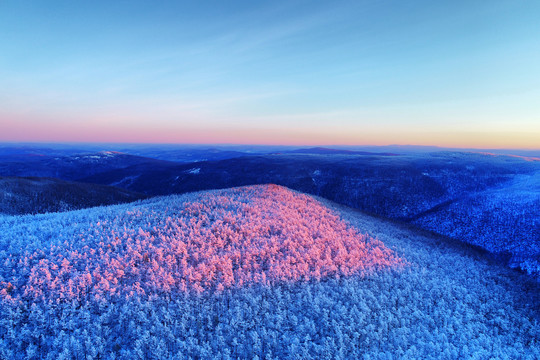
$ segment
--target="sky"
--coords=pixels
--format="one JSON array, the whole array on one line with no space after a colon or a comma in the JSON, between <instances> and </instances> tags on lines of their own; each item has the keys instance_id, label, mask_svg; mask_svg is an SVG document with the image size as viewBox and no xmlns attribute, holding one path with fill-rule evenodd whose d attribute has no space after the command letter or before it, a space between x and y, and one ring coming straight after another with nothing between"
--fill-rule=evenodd
<instances>
[{"instance_id":1,"label":"sky","mask_svg":"<svg viewBox=\"0 0 540 360\"><path fill-rule=\"evenodd\" d=\"M405 144L476 148L540 148L540 2L535 0L449 1L293 1L44 1L0 0L0 141L263 144L286 145L374 145Z\"/></svg>"}]
</instances>

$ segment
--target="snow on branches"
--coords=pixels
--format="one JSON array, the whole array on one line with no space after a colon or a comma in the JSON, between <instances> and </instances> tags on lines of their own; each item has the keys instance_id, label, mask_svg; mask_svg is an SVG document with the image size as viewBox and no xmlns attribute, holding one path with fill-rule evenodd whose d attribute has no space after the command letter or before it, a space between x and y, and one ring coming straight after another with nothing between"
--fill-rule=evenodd
<instances>
[{"instance_id":1,"label":"snow on branches","mask_svg":"<svg viewBox=\"0 0 540 360\"><path fill-rule=\"evenodd\" d=\"M254 284L272 285L277 282L306 281L318 281L324 278L368 274L379 269L398 266L404 263L379 241L362 234L344 222L332 211L311 197L274 185L254 186L166 197L133 205L128 205L30 217L8 218L1 228L11 227L11 234L4 234L0 243L13 250L0 252L2 264L0 292L3 299L20 297L36 300L51 301L101 299L182 292L222 291L226 289Z\"/></svg>"}]
</instances>

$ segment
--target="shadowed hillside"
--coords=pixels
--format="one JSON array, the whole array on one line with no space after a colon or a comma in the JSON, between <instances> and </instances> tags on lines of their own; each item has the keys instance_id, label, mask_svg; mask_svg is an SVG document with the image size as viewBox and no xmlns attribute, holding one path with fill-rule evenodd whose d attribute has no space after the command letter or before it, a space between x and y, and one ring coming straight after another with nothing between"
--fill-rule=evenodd
<instances>
[{"instance_id":1,"label":"shadowed hillside","mask_svg":"<svg viewBox=\"0 0 540 360\"><path fill-rule=\"evenodd\" d=\"M127 190L114 187L94 184L70 182L51 178L15 177L0 177L0 213L12 215L33 214L74 210L84 208L130 202L148 197L143 194L137 193Z\"/></svg>"},{"instance_id":2,"label":"shadowed hillside","mask_svg":"<svg viewBox=\"0 0 540 360\"><path fill-rule=\"evenodd\" d=\"M66 156L56 156L37 154L32 153L26 154L17 154L6 156L0 156L0 176L41 177L50 177L73 181L86 177L115 169L119 169L134 166L138 166L139 171L150 170L157 167L165 169L178 164L172 162L137 156L111 151L103 151L95 153L89 153L77 154Z\"/></svg>"}]
</instances>

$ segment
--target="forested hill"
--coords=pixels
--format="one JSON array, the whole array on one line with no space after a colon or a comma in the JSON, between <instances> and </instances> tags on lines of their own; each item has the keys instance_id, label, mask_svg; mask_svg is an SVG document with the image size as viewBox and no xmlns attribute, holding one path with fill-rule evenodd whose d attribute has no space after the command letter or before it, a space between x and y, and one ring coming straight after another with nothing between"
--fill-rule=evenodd
<instances>
[{"instance_id":1,"label":"forested hill","mask_svg":"<svg viewBox=\"0 0 540 360\"><path fill-rule=\"evenodd\" d=\"M66 211L98 206L124 203L146 198L146 195L115 187L94 184L71 182L52 178L18 177L0 177L0 214L16 215Z\"/></svg>"},{"instance_id":2,"label":"forested hill","mask_svg":"<svg viewBox=\"0 0 540 360\"><path fill-rule=\"evenodd\" d=\"M72 181L76 181L82 178L101 173L115 169L120 169L132 166L138 166L139 171L150 170L156 168L166 168L177 165L177 163L111 151L101 151L94 153L85 153L60 156L36 154L31 153L27 154L1 155L0 151L0 176L29 177L44 177L55 178Z\"/></svg>"},{"instance_id":3,"label":"forested hill","mask_svg":"<svg viewBox=\"0 0 540 360\"><path fill-rule=\"evenodd\" d=\"M204 161L182 164L105 151L98 153L39 159L29 162L13 161L0 164L0 172L23 174L54 174L65 179L77 178L85 182L113 186L148 195L163 195L247 185L273 183L318 196L383 217L414 223L418 226L483 247L510 264L534 274L540 272L540 251L538 247L540 228L540 159L532 157L509 156L468 152L441 152L414 154L373 153L319 148L280 152L268 155L253 155L217 161Z\"/></svg>"},{"instance_id":4,"label":"forested hill","mask_svg":"<svg viewBox=\"0 0 540 360\"><path fill-rule=\"evenodd\" d=\"M88 177L84 181L115 185L147 194L167 194L254 184L275 183L300 191L320 196L342 204L385 217L413 223L421 227L489 249L504 261L533 273L540 272L540 252L537 245L540 240L540 176L540 163L539 159L477 153L437 152L439 153L394 156L322 154L284 154L244 157L213 162L201 162L165 168L155 168L151 171L141 171L135 167L114 170ZM522 184L538 184L534 186L516 185L516 181Z\"/></svg>"},{"instance_id":5,"label":"forested hill","mask_svg":"<svg viewBox=\"0 0 540 360\"><path fill-rule=\"evenodd\" d=\"M512 358L535 359L540 358L539 285L528 277L492 262L482 251L422 233L277 186L270 185L229 189L155 198L133 203L68 212L18 217L0 215L0 359L85 359L248 358L271 359L294 358L312 359L391 358L484 358Z\"/></svg>"},{"instance_id":6,"label":"forested hill","mask_svg":"<svg viewBox=\"0 0 540 360\"><path fill-rule=\"evenodd\" d=\"M402 156L372 156L289 154L243 157L218 161L200 162L166 167L158 166L151 168L127 167L99 173L82 179L87 182L121 186L127 189L152 195L162 195L236 186L270 183L279 184L300 191L320 196L365 211L386 217L404 219L410 218L445 201L510 183L516 175L530 175L540 170L540 161L527 161L522 158L486 155L475 153L434 153L429 154Z\"/></svg>"}]
</instances>

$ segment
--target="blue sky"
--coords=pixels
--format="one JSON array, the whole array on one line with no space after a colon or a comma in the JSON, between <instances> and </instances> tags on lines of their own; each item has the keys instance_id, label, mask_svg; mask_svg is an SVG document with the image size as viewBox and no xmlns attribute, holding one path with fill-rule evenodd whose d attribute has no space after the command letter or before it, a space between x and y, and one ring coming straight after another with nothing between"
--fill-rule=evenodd
<instances>
[{"instance_id":1,"label":"blue sky","mask_svg":"<svg viewBox=\"0 0 540 360\"><path fill-rule=\"evenodd\" d=\"M136 142L305 144L356 144L360 145L413 144L467 147L540 147L540 1L488 1L214 1L205 2L71 1L2 1L0 7L0 141L91 141Z\"/></svg>"}]
</instances>

